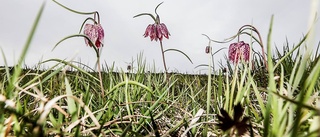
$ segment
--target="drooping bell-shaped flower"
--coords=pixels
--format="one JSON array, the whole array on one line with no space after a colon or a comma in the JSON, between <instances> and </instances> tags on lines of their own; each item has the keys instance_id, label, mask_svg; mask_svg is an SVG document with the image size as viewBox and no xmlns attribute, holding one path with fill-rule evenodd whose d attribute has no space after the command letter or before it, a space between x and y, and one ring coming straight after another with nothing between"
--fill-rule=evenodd
<instances>
[{"instance_id":1,"label":"drooping bell-shaped flower","mask_svg":"<svg viewBox=\"0 0 320 137\"><path fill-rule=\"evenodd\" d=\"M229 59L232 63L238 63L239 60L242 59L245 61L249 61L250 51L250 47L248 43L245 43L242 41L239 42L230 44L229 49L228 55Z\"/></svg>"},{"instance_id":2,"label":"drooping bell-shaped flower","mask_svg":"<svg viewBox=\"0 0 320 137\"><path fill-rule=\"evenodd\" d=\"M95 44L93 45L86 39L85 38L85 43L90 46L90 47L95 46L98 48L102 47L103 46L104 36L104 31L101 25L102 24L85 24L84 29L84 35L85 35Z\"/></svg>"},{"instance_id":3,"label":"drooping bell-shaped flower","mask_svg":"<svg viewBox=\"0 0 320 137\"><path fill-rule=\"evenodd\" d=\"M156 42L159 39L161 42L164 36L165 38L169 39L170 34L165 24L164 23L160 23L160 24L155 23L153 24L149 24L147 28L146 29L145 34L142 36L146 37L150 37L151 41L155 40Z\"/></svg>"}]
</instances>

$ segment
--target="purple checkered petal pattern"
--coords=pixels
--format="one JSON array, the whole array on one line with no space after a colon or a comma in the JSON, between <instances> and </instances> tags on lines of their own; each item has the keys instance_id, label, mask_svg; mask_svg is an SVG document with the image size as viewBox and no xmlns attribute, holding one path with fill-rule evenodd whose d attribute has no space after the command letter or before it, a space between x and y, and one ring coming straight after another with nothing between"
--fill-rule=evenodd
<instances>
[{"instance_id":1,"label":"purple checkered petal pattern","mask_svg":"<svg viewBox=\"0 0 320 137\"><path fill-rule=\"evenodd\" d=\"M103 43L104 39L104 31L101 25L99 24L85 24L84 31L84 35L85 35L94 43L97 48L98 48L102 47L104 42ZM86 39L85 38L85 43L91 47L93 46L95 45L93 45Z\"/></svg>"},{"instance_id":2,"label":"purple checkered petal pattern","mask_svg":"<svg viewBox=\"0 0 320 137\"><path fill-rule=\"evenodd\" d=\"M169 39L170 34L165 24L163 23L158 24L154 23L156 24L149 24L147 27L145 32L143 36L146 37L150 37L151 41L155 40L156 42L159 39L161 42L164 36L165 38Z\"/></svg>"},{"instance_id":3,"label":"purple checkered petal pattern","mask_svg":"<svg viewBox=\"0 0 320 137\"><path fill-rule=\"evenodd\" d=\"M245 42L241 41L237 43L234 43L230 44L228 53L229 61L231 61L233 63L238 63L239 60L242 59L247 62L248 60L249 62L250 51L250 47L248 43L243 43Z\"/></svg>"}]
</instances>

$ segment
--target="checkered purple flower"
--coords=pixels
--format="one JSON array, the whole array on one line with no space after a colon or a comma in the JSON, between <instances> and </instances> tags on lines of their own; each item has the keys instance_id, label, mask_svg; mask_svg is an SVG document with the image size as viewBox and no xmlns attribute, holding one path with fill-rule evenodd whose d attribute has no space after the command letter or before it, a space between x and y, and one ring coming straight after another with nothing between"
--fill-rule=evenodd
<instances>
[{"instance_id":1,"label":"checkered purple flower","mask_svg":"<svg viewBox=\"0 0 320 137\"><path fill-rule=\"evenodd\" d=\"M104 36L104 31L101 25L99 24L86 24L84 28L84 35L85 35L95 44L93 45L86 39L85 38L85 43L91 47L95 45L98 49L99 48L103 46Z\"/></svg>"},{"instance_id":2,"label":"checkered purple flower","mask_svg":"<svg viewBox=\"0 0 320 137\"><path fill-rule=\"evenodd\" d=\"M229 47L229 53L228 51L229 61L231 61L233 63L238 63L239 60L242 59L245 61L249 61L250 51L250 47L248 43L243 43L245 42L241 41L237 43L232 43Z\"/></svg>"},{"instance_id":3,"label":"checkered purple flower","mask_svg":"<svg viewBox=\"0 0 320 137\"><path fill-rule=\"evenodd\" d=\"M145 34L142 36L147 37L149 36L152 42L153 40L157 41L159 39L161 42L164 36L165 38L169 39L170 34L165 24L164 23L160 23L160 24L155 23L153 24L149 24L147 28L146 29Z\"/></svg>"}]
</instances>

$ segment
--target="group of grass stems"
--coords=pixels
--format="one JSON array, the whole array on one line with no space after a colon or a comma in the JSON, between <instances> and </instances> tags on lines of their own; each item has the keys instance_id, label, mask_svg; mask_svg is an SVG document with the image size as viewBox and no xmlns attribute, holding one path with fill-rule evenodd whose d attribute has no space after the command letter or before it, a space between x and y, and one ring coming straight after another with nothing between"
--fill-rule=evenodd
<instances>
[{"instance_id":1,"label":"group of grass stems","mask_svg":"<svg viewBox=\"0 0 320 137\"><path fill-rule=\"evenodd\" d=\"M227 72L223 72L219 68L211 78L212 86L212 94L210 102L210 113L205 114L208 76L204 75L194 75L171 73L170 78L170 83L166 82L165 73L153 73L154 69L146 67L146 63L141 54L137 58L135 73L115 72L114 68L105 65L102 75L106 93L104 98L102 97L99 83L97 78L98 74L82 64L73 65L77 62L66 62L55 59L49 61L57 61L57 65L45 70L37 68L26 68L21 70L21 74L18 78L18 83L14 87L13 93L8 93L8 87L11 78L16 71L5 66L1 68L0 91L0 105L1 109L0 122L0 136L97 136L200 136L204 135L219 136L236 135L238 125L233 125L232 129L225 131L220 130L217 116L223 108L229 115L234 113L236 104L240 103L244 110L244 116L250 118L246 124L247 129L245 135L250 136L319 136L319 90L320 86L319 75L320 67L318 49L316 54L308 59L303 69L299 68L304 62L303 56L299 56L299 44L290 48L288 41L281 52L277 49L269 63L278 65L271 74L260 66L265 66L262 59L257 55L254 59L254 69L247 68L237 69L227 68ZM209 120L205 118L209 115ZM231 122L226 124L235 124Z\"/></svg>"},{"instance_id":2,"label":"group of grass stems","mask_svg":"<svg viewBox=\"0 0 320 137\"><path fill-rule=\"evenodd\" d=\"M21 67L40 17L39 14L16 67L11 68L6 65L0 68L0 136L157 136L187 136L191 137L202 136L238 136L240 132L244 136L320 136L320 107L319 95L320 85L319 72L320 74L319 43L313 47L305 44L309 34L304 36L298 44L291 45L287 41L282 50L271 50L270 34L268 38L267 51L268 61L266 66L261 54L254 52L252 60L252 68L244 65L238 67L228 64L224 67L213 70L213 75L193 75L174 73L167 75L163 73L155 73L155 67L149 67L142 54L138 55L135 63L131 68L134 73L120 71L106 64L102 65L102 81L105 91L104 98L101 94L101 89L97 72L83 64L77 62L52 59L43 62L37 67L31 68ZM40 69L47 62L57 62L52 68ZM206 95L210 95L209 100Z\"/></svg>"}]
</instances>

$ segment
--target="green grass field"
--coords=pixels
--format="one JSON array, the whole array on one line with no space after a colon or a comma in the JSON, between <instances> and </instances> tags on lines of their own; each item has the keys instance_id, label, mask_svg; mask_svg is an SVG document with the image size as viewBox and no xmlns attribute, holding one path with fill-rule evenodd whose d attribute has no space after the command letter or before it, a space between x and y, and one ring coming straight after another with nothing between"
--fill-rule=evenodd
<instances>
[{"instance_id":1,"label":"green grass field","mask_svg":"<svg viewBox=\"0 0 320 137\"><path fill-rule=\"evenodd\" d=\"M261 54L254 54L251 63L242 62L237 65L232 65L229 61L227 67L212 69L213 64L199 65L208 69L209 73L205 75L174 73L159 73L149 69L142 54L138 55L137 60L130 72L116 71L114 67L101 64L98 57L97 61L99 65L97 71L79 62L68 62L58 59L51 59L43 62L53 62L57 63L50 68L43 70L38 67L24 68L22 64L30 45L34 33L41 18L42 6L16 67L0 66L0 136L114 136L128 137L135 136L186 136L190 137L207 136L260 136L268 137L279 136L289 136L294 137L301 136L320 137L320 64L319 53L320 41L315 46L307 44L310 39L309 32L302 38L300 42L292 46L289 42L285 42L283 50L271 49L272 21L266 46L266 62Z\"/></svg>"}]
</instances>

